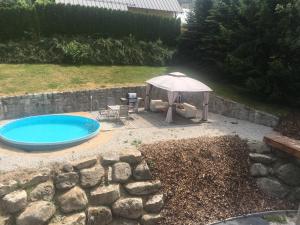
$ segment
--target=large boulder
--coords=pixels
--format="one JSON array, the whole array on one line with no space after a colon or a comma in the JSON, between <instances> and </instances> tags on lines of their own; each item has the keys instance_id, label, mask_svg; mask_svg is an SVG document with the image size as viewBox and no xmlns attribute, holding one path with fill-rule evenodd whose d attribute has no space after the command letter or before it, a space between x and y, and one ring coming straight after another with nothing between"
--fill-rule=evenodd
<instances>
[{"instance_id":1,"label":"large boulder","mask_svg":"<svg viewBox=\"0 0 300 225\"><path fill-rule=\"evenodd\" d=\"M142 161L141 163L137 165L133 172L133 175L136 180L150 180L151 178L151 173L149 168L146 162L147 161Z\"/></svg>"},{"instance_id":2,"label":"large boulder","mask_svg":"<svg viewBox=\"0 0 300 225\"><path fill-rule=\"evenodd\" d=\"M54 217L49 225L85 225L86 223L86 215L83 211L82 213L78 213L66 216L62 216L58 218L56 218Z\"/></svg>"},{"instance_id":3,"label":"large boulder","mask_svg":"<svg viewBox=\"0 0 300 225\"><path fill-rule=\"evenodd\" d=\"M143 203L141 198L123 198L125 199L120 199L115 202L112 207L113 213L117 216L118 216L130 219L136 219L140 217L142 215L143 211Z\"/></svg>"},{"instance_id":4,"label":"large boulder","mask_svg":"<svg viewBox=\"0 0 300 225\"><path fill-rule=\"evenodd\" d=\"M127 149L123 150L120 154L120 161L125 162L126 162L133 165L137 164L142 161L142 157L141 152L135 149Z\"/></svg>"},{"instance_id":5,"label":"large boulder","mask_svg":"<svg viewBox=\"0 0 300 225\"><path fill-rule=\"evenodd\" d=\"M156 194L158 195L154 195L149 198L144 205L144 208L147 212L152 213L159 213L161 210L164 204L164 199L163 194Z\"/></svg>"},{"instance_id":6,"label":"large boulder","mask_svg":"<svg viewBox=\"0 0 300 225\"><path fill-rule=\"evenodd\" d=\"M142 216L141 220L141 224L144 225L157 225L160 220L161 222L162 216L159 214L146 214Z\"/></svg>"},{"instance_id":7,"label":"large boulder","mask_svg":"<svg viewBox=\"0 0 300 225\"><path fill-rule=\"evenodd\" d=\"M132 174L131 168L129 164L125 162L118 162L120 163L115 163L112 167L112 181L115 182L120 183L124 183L128 181Z\"/></svg>"},{"instance_id":8,"label":"large boulder","mask_svg":"<svg viewBox=\"0 0 300 225\"><path fill-rule=\"evenodd\" d=\"M4 196L2 202L5 207L5 210L10 213L15 213L20 211L26 207L27 205L27 194L25 190L20 190L8 194Z\"/></svg>"},{"instance_id":9,"label":"large boulder","mask_svg":"<svg viewBox=\"0 0 300 225\"><path fill-rule=\"evenodd\" d=\"M257 184L259 188L263 190L266 194L277 197L282 198L286 196L288 192L289 191L287 187L282 184L277 180L272 178L258 178L257 180Z\"/></svg>"},{"instance_id":10,"label":"large boulder","mask_svg":"<svg viewBox=\"0 0 300 225\"><path fill-rule=\"evenodd\" d=\"M285 183L289 185L294 186L300 185L300 168L291 163L286 164L282 165L276 169L275 173L277 177Z\"/></svg>"},{"instance_id":11,"label":"large boulder","mask_svg":"<svg viewBox=\"0 0 300 225\"><path fill-rule=\"evenodd\" d=\"M160 181L156 181L150 182L151 181L148 181L144 182L139 182L127 183L129 184L125 185L125 189L132 195L147 195L152 194L158 191L159 191L160 187L161 187L161 183Z\"/></svg>"},{"instance_id":12,"label":"large boulder","mask_svg":"<svg viewBox=\"0 0 300 225\"><path fill-rule=\"evenodd\" d=\"M112 220L112 214L110 208L106 207L89 207L87 211L87 225L104 225L109 224Z\"/></svg>"},{"instance_id":13,"label":"large boulder","mask_svg":"<svg viewBox=\"0 0 300 225\"><path fill-rule=\"evenodd\" d=\"M120 186L117 184L115 185L102 186L95 189L90 192L91 198L91 204L96 205L110 205L118 199L120 198Z\"/></svg>"},{"instance_id":14,"label":"large boulder","mask_svg":"<svg viewBox=\"0 0 300 225\"><path fill-rule=\"evenodd\" d=\"M0 198L7 194L16 190L18 186L18 182L14 180L12 180L2 183L0 183Z\"/></svg>"},{"instance_id":15,"label":"large boulder","mask_svg":"<svg viewBox=\"0 0 300 225\"><path fill-rule=\"evenodd\" d=\"M255 163L251 166L250 171L251 176L258 177L260 177L268 175L268 168L262 164L260 163Z\"/></svg>"},{"instance_id":16,"label":"large boulder","mask_svg":"<svg viewBox=\"0 0 300 225\"><path fill-rule=\"evenodd\" d=\"M100 183L105 177L105 170L102 166L98 165L91 168L88 168L80 170L80 182L82 187L87 188L93 187Z\"/></svg>"},{"instance_id":17,"label":"large boulder","mask_svg":"<svg viewBox=\"0 0 300 225\"><path fill-rule=\"evenodd\" d=\"M75 212L80 210L84 210L86 207L88 203L88 200L85 192L80 188L76 186L76 187L73 188L69 190L60 196L57 199L62 212L67 213Z\"/></svg>"},{"instance_id":18,"label":"large boulder","mask_svg":"<svg viewBox=\"0 0 300 225\"><path fill-rule=\"evenodd\" d=\"M61 190L68 189L72 188L73 187L78 184L79 178L78 174L75 172L67 172L69 173L64 173L58 174L55 178L55 184L56 188Z\"/></svg>"},{"instance_id":19,"label":"large boulder","mask_svg":"<svg viewBox=\"0 0 300 225\"><path fill-rule=\"evenodd\" d=\"M25 210L24 212L23 212L18 216L16 221L17 225L43 225L52 218L52 217L55 213L56 209L53 203L46 201L37 201L39 202L34 202L29 205Z\"/></svg>"},{"instance_id":20,"label":"large boulder","mask_svg":"<svg viewBox=\"0 0 300 225\"><path fill-rule=\"evenodd\" d=\"M43 200L47 201L51 201L53 198L55 193L55 189L52 181L48 181L40 184L35 188L31 191L30 196L30 200L33 201Z\"/></svg>"}]
</instances>

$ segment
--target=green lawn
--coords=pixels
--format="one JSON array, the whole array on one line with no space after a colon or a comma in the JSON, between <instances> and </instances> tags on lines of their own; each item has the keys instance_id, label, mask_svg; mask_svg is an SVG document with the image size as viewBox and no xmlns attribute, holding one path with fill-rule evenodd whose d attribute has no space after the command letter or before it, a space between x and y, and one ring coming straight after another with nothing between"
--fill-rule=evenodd
<instances>
[{"instance_id":1,"label":"green lawn","mask_svg":"<svg viewBox=\"0 0 300 225\"><path fill-rule=\"evenodd\" d=\"M254 108L278 115L284 114L288 112L290 108L264 102L255 98L242 89L233 85L224 82L198 70L192 70L186 67L157 67L135 66L96 66L90 65L78 66L56 65L49 65L45 64L41 65L19 64L18 65L4 64L0 64L0 96L7 95L31 93L50 91L73 90L84 89L103 88L107 87L143 84L146 80L158 75L163 74L169 71L181 71L193 77L202 81L212 88L218 95L222 96L247 105Z\"/></svg>"},{"instance_id":2,"label":"green lawn","mask_svg":"<svg viewBox=\"0 0 300 225\"><path fill-rule=\"evenodd\" d=\"M168 68L164 67L128 66L91 66L93 65L77 66L51 65L44 64L42 65L20 64L16 65L6 64L0 64L0 96L6 95L30 93L50 91L72 90L81 89L103 88L107 87L116 86L143 84L145 80L149 79L160 74L164 74Z\"/></svg>"}]
</instances>

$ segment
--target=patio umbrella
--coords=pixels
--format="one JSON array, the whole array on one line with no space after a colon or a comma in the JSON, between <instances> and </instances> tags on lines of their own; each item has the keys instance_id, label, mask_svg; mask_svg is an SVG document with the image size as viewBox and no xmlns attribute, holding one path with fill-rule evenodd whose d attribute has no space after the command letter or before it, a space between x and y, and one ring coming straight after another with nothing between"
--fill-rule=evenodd
<instances>
[{"instance_id":1,"label":"patio umbrella","mask_svg":"<svg viewBox=\"0 0 300 225\"><path fill-rule=\"evenodd\" d=\"M204 92L204 98L203 103L204 107L203 112L203 120L207 120L208 108L209 92L213 90L203 83L199 81L189 77L182 73L178 72L175 72L156 77L146 81L147 85L148 83L146 90L145 109L148 110L150 105L150 93L153 86L166 90L168 92L168 96L169 108L167 113L166 122L172 122L172 107L180 91L181 92Z\"/></svg>"}]
</instances>

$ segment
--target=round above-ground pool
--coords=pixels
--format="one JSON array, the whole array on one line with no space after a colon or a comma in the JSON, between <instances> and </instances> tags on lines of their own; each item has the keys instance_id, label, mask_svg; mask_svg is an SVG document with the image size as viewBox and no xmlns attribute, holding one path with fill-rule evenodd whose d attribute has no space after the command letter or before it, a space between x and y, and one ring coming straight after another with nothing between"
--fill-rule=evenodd
<instances>
[{"instance_id":1,"label":"round above-ground pool","mask_svg":"<svg viewBox=\"0 0 300 225\"><path fill-rule=\"evenodd\" d=\"M100 130L100 124L95 120L81 116L67 115L44 115L40 116L35 116L19 119L11 122L1 127L0 128L0 140L15 147L31 151L40 150L48 150L62 148L75 145L85 141L97 135Z\"/></svg>"}]
</instances>

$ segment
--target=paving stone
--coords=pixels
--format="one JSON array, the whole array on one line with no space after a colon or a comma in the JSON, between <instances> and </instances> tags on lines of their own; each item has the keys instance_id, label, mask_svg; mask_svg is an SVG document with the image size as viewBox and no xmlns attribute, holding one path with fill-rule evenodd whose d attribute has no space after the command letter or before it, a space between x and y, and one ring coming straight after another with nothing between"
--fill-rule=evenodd
<instances>
[{"instance_id":1,"label":"paving stone","mask_svg":"<svg viewBox=\"0 0 300 225\"><path fill-rule=\"evenodd\" d=\"M120 183L124 183L128 181L132 174L131 168L129 164L125 162L118 162L120 163L115 163L112 167L112 181L115 182Z\"/></svg>"},{"instance_id":2,"label":"paving stone","mask_svg":"<svg viewBox=\"0 0 300 225\"><path fill-rule=\"evenodd\" d=\"M99 184L103 179L104 182L105 176L105 169L100 165L98 165L91 168L84 169L80 170L80 178L81 186L85 188L88 188L93 187Z\"/></svg>"},{"instance_id":3,"label":"paving stone","mask_svg":"<svg viewBox=\"0 0 300 225\"><path fill-rule=\"evenodd\" d=\"M87 211L87 225L105 225L109 224L112 220L112 214L110 208L106 207L89 207Z\"/></svg>"},{"instance_id":4,"label":"paving stone","mask_svg":"<svg viewBox=\"0 0 300 225\"><path fill-rule=\"evenodd\" d=\"M79 180L79 177L77 173L75 172L69 172L67 173L62 173L57 175L54 180L55 182L55 187L58 189L62 190L69 189L73 187L78 184Z\"/></svg>"},{"instance_id":5,"label":"paving stone","mask_svg":"<svg viewBox=\"0 0 300 225\"><path fill-rule=\"evenodd\" d=\"M88 203L88 201L85 191L80 188L76 186L76 187L73 188L69 190L60 196L58 198L58 202L62 212L67 213L73 212L85 209Z\"/></svg>"},{"instance_id":6,"label":"paving stone","mask_svg":"<svg viewBox=\"0 0 300 225\"><path fill-rule=\"evenodd\" d=\"M4 196L2 200L3 206L4 206L6 211L13 214L20 211L26 207L28 202L27 201L27 194L25 190L21 190L13 192L12 192Z\"/></svg>"},{"instance_id":7,"label":"paving stone","mask_svg":"<svg viewBox=\"0 0 300 225\"><path fill-rule=\"evenodd\" d=\"M125 199L120 199L115 202L112 207L112 208L114 215L119 216L125 218L132 219L136 219L140 217L142 215L143 211L143 206L142 199L140 198L123 198Z\"/></svg>"},{"instance_id":8,"label":"paving stone","mask_svg":"<svg viewBox=\"0 0 300 225\"><path fill-rule=\"evenodd\" d=\"M42 225L49 221L55 213L56 209L53 203L46 201L37 201L39 202L34 202L32 203L18 216L16 221L17 225Z\"/></svg>"},{"instance_id":9,"label":"paving stone","mask_svg":"<svg viewBox=\"0 0 300 225\"><path fill-rule=\"evenodd\" d=\"M120 198L120 185L118 184L114 184L116 185L101 186L91 191L91 203L94 205L110 205Z\"/></svg>"},{"instance_id":10,"label":"paving stone","mask_svg":"<svg viewBox=\"0 0 300 225\"><path fill-rule=\"evenodd\" d=\"M161 182L160 181L156 181L150 182L151 181L147 181L143 182L134 182L126 184L125 187L126 191L127 191L132 195L147 195L152 194L158 191L160 191L159 190L161 186Z\"/></svg>"}]
</instances>

